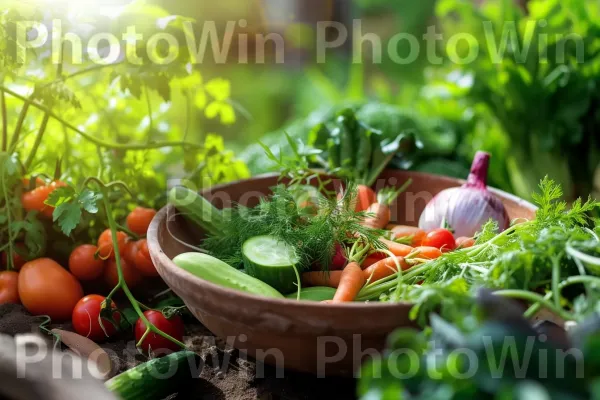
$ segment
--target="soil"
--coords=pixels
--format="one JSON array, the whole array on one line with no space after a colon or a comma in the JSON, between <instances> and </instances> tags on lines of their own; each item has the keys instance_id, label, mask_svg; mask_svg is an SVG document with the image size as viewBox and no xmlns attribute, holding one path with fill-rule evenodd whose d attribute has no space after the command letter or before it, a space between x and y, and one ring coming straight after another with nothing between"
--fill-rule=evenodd
<instances>
[{"instance_id":1,"label":"soil","mask_svg":"<svg viewBox=\"0 0 600 400\"><path fill-rule=\"evenodd\" d=\"M356 383L353 379L335 378L320 379L315 376L288 371L278 371L274 368L260 364L239 354L236 350L226 348L224 342L217 338L196 320L190 317L186 319L186 344L202 358L203 362L200 377L185 388L181 388L166 399L217 400L249 400L253 399L276 400L354 399ZM43 319L31 316L21 305L4 304L0 306L0 333L12 335L23 333L39 332L38 326ZM134 342L131 337L122 337L100 345L109 353L117 372L122 372L148 359L136 350ZM51 326L69 330L69 324Z\"/></svg>"}]
</instances>

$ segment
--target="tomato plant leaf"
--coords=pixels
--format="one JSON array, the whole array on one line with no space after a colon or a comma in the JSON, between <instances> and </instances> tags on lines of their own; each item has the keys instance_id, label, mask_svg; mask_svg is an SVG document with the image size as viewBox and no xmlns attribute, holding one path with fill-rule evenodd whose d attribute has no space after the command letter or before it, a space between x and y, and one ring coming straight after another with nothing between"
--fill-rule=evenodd
<instances>
[{"instance_id":1,"label":"tomato plant leaf","mask_svg":"<svg viewBox=\"0 0 600 400\"><path fill-rule=\"evenodd\" d=\"M89 213L94 214L98 212L97 202L99 199L99 195L96 193L88 189L85 189L79 194L78 199L82 208Z\"/></svg>"},{"instance_id":2,"label":"tomato plant leaf","mask_svg":"<svg viewBox=\"0 0 600 400\"><path fill-rule=\"evenodd\" d=\"M74 228L78 225L81 219L82 213L80 206L76 203L70 202L66 202L61 204L54 210L53 215L53 221L57 222L62 231L65 235L69 235Z\"/></svg>"}]
</instances>

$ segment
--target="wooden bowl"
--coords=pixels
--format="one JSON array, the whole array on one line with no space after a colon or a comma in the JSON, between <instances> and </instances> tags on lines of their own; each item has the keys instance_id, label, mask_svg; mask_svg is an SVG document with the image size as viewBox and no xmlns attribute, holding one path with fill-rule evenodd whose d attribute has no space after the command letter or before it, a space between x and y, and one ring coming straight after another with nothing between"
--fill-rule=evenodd
<instances>
[{"instance_id":1,"label":"wooden bowl","mask_svg":"<svg viewBox=\"0 0 600 400\"><path fill-rule=\"evenodd\" d=\"M413 325L408 316L411 307L410 303L356 303L337 305L327 305L311 302L265 298L221 287L203 280L177 267L171 260L179 254L192 251L185 243L199 244L203 233L180 217L173 206L166 206L156 215L148 232L150 254L161 276L173 291L182 298L192 313L217 336L227 340L229 344L261 361L279 367L324 375L350 375L357 371L363 358L383 349L387 335L396 328ZM428 201L441 190L461 185L462 181L445 177L413 172L387 170L383 173L374 187L399 186L410 178L414 179L408 191L402 194L392 208L392 219L398 223L417 226L420 215ZM217 206L228 207L234 201L251 207L277 183L277 175L268 175L215 187L203 194ZM504 192L491 189L503 202L511 218L535 218L535 207L529 203Z\"/></svg>"}]
</instances>

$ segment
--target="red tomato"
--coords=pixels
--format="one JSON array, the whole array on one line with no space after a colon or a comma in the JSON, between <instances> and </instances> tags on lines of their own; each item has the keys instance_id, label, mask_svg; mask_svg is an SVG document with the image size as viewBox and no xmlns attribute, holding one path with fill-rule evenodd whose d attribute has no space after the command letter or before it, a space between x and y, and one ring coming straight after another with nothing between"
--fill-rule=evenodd
<instances>
[{"instance_id":1,"label":"red tomato","mask_svg":"<svg viewBox=\"0 0 600 400\"><path fill-rule=\"evenodd\" d=\"M97 243L98 247L98 253L100 257L105 260L109 258L115 260L114 247L112 239L112 234L110 229L106 229L100 236ZM117 231L117 243L120 254L122 256L126 247L127 242L128 238L125 232Z\"/></svg>"},{"instance_id":2,"label":"red tomato","mask_svg":"<svg viewBox=\"0 0 600 400\"><path fill-rule=\"evenodd\" d=\"M20 270L22 266L26 263L26 260L20 255L16 252L14 248L13 249L13 266L16 271ZM2 253L2 266L5 268L9 267L8 266L8 251L6 251ZM22 243L16 243L15 247L16 247L25 252L26 250L25 245Z\"/></svg>"},{"instance_id":3,"label":"red tomato","mask_svg":"<svg viewBox=\"0 0 600 400\"><path fill-rule=\"evenodd\" d=\"M44 186L46 185L45 181L38 176L35 181L35 187L39 187ZM22 180L22 184L24 189L28 190L30 186L30 178L23 178Z\"/></svg>"},{"instance_id":4,"label":"red tomato","mask_svg":"<svg viewBox=\"0 0 600 400\"><path fill-rule=\"evenodd\" d=\"M475 243L475 242L474 238L464 237L458 237L455 242L457 250L458 249L463 248L467 248L472 247Z\"/></svg>"},{"instance_id":5,"label":"red tomato","mask_svg":"<svg viewBox=\"0 0 600 400\"><path fill-rule=\"evenodd\" d=\"M123 258L121 258L121 266L123 275L126 283L129 288L133 288L140 282L142 278L137 269L132 266ZM118 283L118 274L116 260L109 260L105 262L104 275L104 279L107 284L111 287L115 287Z\"/></svg>"},{"instance_id":6,"label":"red tomato","mask_svg":"<svg viewBox=\"0 0 600 400\"><path fill-rule=\"evenodd\" d=\"M54 261L48 258L41 258L26 263L22 268L19 274L18 285L18 291L21 301L27 310L34 315L47 315L54 320L61 321L70 320L74 306L83 296L83 290L78 280L71 274Z\"/></svg>"},{"instance_id":7,"label":"red tomato","mask_svg":"<svg viewBox=\"0 0 600 400\"><path fill-rule=\"evenodd\" d=\"M135 267L135 258L138 251L137 246L138 242L134 241L128 241L123 252L122 256L129 265Z\"/></svg>"},{"instance_id":8,"label":"red tomato","mask_svg":"<svg viewBox=\"0 0 600 400\"><path fill-rule=\"evenodd\" d=\"M96 246L87 244L79 246L73 250L69 258L69 269L72 274L81 281L94 280L102 275L104 267L104 261L95 256L98 249Z\"/></svg>"},{"instance_id":9,"label":"red tomato","mask_svg":"<svg viewBox=\"0 0 600 400\"><path fill-rule=\"evenodd\" d=\"M72 324L75 331L79 334L97 342L105 339L115 334L118 330L113 323L105 318L102 318L102 327L100 324L100 315L105 297L98 295L88 295L80 299L74 308L72 315ZM115 311L113 314L113 320L118 324L121 318L120 313ZM112 309L116 308L114 302L112 302Z\"/></svg>"},{"instance_id":10,"label":"red tomato","mask_svg":"<svg viewBox=\"0 0 600 400\"><path fill-rule=\"evenodd\" d=\"M128 228L133 232L141 236L146 235L149 226L152 220L157 212L153 209L140 207L136 207L127 217L126 222Z\"/></svg>"},{"instance_id":11,"label":"red tomato","mask_svg":"<svg viewBox=\"0 0 600 400\"><path fill-rule=\"evenodd\" d=\"M21 199L23 208L27 211L38 211L43 216L51 220L54 207L46 205L45 202L53 191L57 188L67 186L64 182L56 181L48 185L38 187L30 191L23 193Z\"/></svg>"},{"instance_id":12,"label":"red tomato","mask_svg":"<svg viewBox=\"0 0 600 400\"><path fill-rule=\"evenodd\" d=\"M450 231L446 229L440 228L441 229L436 229L428 233L422 242L422 246L434 247L446 252L454 250L456 246L455 241L453 235Z\"/></svg>"},{"instance_id":13,"label":"red tomato","mask_svg":"<svg viewBox=\"0 0 600 400\"><path fill-rule=\"evenodd\" d=\"M159 275L152 261L148 248L146 239L142 239L137 242L136 247L137 251L135 257L134 267L144 276L153 277L159 276Z\"/></svg>"},{"instance_id":14,"label":"red tomato","mask_svg":"<svg viewBox=\"0 0 600 400\"><path fill-rule=\"evenodd\" d=\"M178 340L183 342L184 326L183 322L179 316L174 316L167 320L161 312L151 310L143 312L148 321L152 324L165 333ZM142 350L148 353L150 349L154 353L160 355L166 354L181 349L178 345L159 335L152 332L149 333L141 344ZM136 323L135 330L135 335L137 342L141 339L146 330L146 326L140 317Z\"/></svg>"},{"instance_id":15,"label":"red tomato","mask_svg":"<svg viewBox=\"0 0 600 400\"><path fill-rule=\"evenodd\" d=\"M20 304L20 300L18 290L18 273L14 271L4 271L0 273L0 305L8 303Z\"/></svg>"}]
</instances>

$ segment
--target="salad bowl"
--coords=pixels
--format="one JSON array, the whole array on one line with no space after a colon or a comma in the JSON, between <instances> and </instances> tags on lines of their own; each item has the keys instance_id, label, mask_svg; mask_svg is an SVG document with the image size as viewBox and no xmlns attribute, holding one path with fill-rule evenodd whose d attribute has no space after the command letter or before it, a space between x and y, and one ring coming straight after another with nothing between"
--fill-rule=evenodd
<instances>
[{"instance_id":1,"label":"salad bowl","mask_svg":"<svg viewBox=\"0 0 600 400\"><path fill-rule=\"evenodd\" d=\"M167 205L156 215L148 232L148 240L151 257L160 275L171 289L183 300L193 315L214 334L242 352L258 360L281 369L290 369L325 376L335 375L350 376L357 372L364 359L375 355L384 348L387 335L397 328L415 325L409 317L411 303L365 302L331 304L262 297L222 287L199 278L176 266L172 261L175 256L192 250L189 244L199 244L204 233L179 215L172 205ZM418 226L419 216L429 200L442 190L462 185L463 180L409 171L385 170L377 181L389 186L400 186L410 178L413 184L392 205L392 219L394 223ZM228 207L235 202L248 206L256 205L261 197L270 193L270 188L278 184L278 175L273 174L213 187L202 194L218 207ZM526 201L498 190L489 188L503 203L511 219L520 218L531 219L535 217L535 207Z\"/></svg>"}]
</instances>

